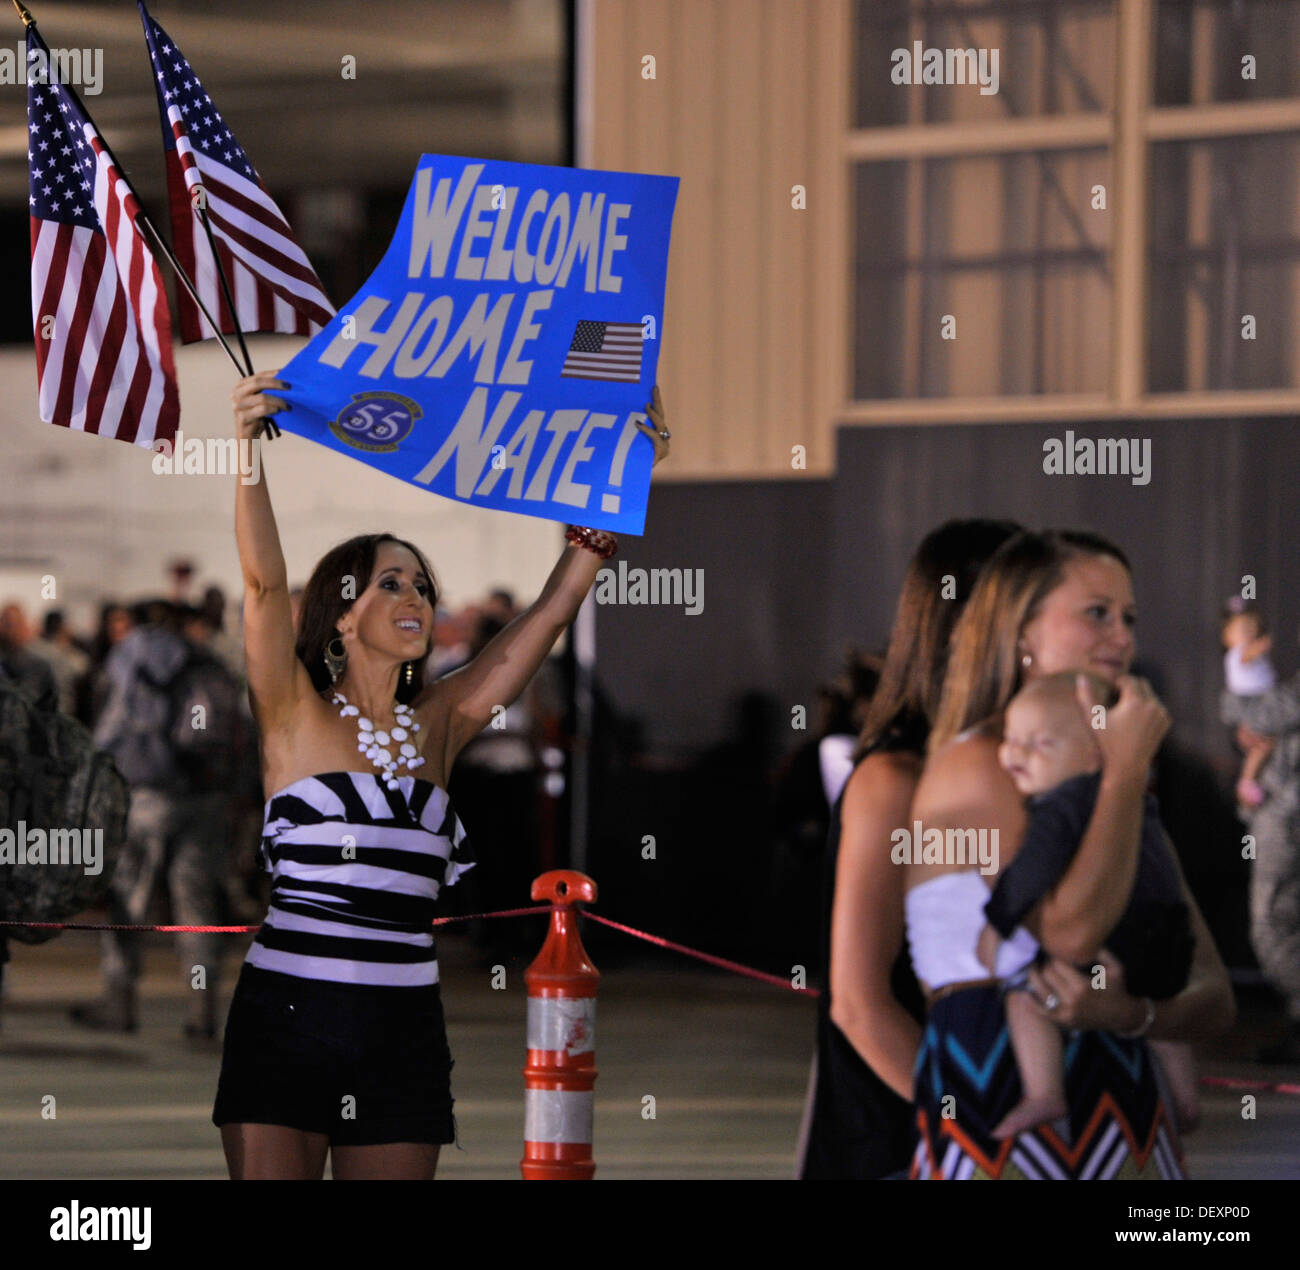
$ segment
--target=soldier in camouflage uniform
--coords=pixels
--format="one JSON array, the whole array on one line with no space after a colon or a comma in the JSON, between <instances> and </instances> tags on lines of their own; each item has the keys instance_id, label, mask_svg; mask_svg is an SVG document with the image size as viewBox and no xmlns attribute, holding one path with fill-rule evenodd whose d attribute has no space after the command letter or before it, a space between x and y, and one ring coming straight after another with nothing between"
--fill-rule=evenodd
<instances>
[{"instance_id":1,"label":"soldier in camouflage uniform","mask_svg":"<svg viewBox=\"0 0 1300 1270\"><path fill-rule=\"evenodd\" d=\"M1223 721L1276 740L1275 748L1259 776L1259 783L1268 796L1260 807L1247 813L1249 831L1256 841L1250 888L1250 924L1252 944L1265 977L1286 998L1287 1032L1282 1041L1259 1052L1261 1062L1300 1062L1300 673L1263 694L1246 697L1223 691L1220 712Z\"/></svg>"},{"instance_id":2,"label":"soldier in camouflage uniform","mask_svg":"<svg viewBox=\"0 0 1300 1270\"><path fill-rule=\"evenodd\" d=\"M27 652L11 639L7 628L0 626L0 677L15 683L29 694L40 709L55 709L57 704L57 686L52 670L43 659ZM9 960L8 939L0 928L0 993L3 989L4 967Z\"/></svg>"},{"instance_id":3,"label":"soldier in camouflage uniform","mask_svg":"<svg viewBox=\"0 0 1300 1270\"><path fill-rule=\"evenodd\" d=\"M188 675L197 658L204 660L205 675L225 675L233 695L238 692L226 669L190 644L178 630L182 610L156 604L152 620L136 627L111 651L105 667L110 686L108 701L95 729L95 743L108 750L133 789L126 836L112 879L108 920L114 924L146 924L153 894L165 882L169 889L172 922L179 925L220 924L230 830L229 745L218 734L196 764L176 741L191 711ZM139 933L108 931L102 937L103 1002L73 1009L72 1018L84 1026L117 1031L136 1030L136 985L140 971ZM208 1041L216 1037L215 1005L223 937L217 934L180 933L173 935L191 1005L183 1029L185 1036ZM194 971L204 970L201 983Z\"/></svg>"}]
</instances>

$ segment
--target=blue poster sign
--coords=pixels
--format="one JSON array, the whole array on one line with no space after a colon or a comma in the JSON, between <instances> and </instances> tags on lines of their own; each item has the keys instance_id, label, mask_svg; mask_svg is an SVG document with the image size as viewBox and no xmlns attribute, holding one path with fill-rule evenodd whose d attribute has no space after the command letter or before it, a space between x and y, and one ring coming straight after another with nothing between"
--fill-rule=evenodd
<instances>
[{"instance_id":1,"label":"blue poster sign","mask_svg":"<svg viewBox=\"0 0 1300 1270\"><path fill-rule=\"evenodd\" d=\"M424 154L417 168L393 242L365 285L281 372L289 410L274 416L279 427L344 453L421 488L472 504L637 535L642 532L654 446L637 428L656 381L671 224L678 178Z\"/></svg>"}]
</instances>

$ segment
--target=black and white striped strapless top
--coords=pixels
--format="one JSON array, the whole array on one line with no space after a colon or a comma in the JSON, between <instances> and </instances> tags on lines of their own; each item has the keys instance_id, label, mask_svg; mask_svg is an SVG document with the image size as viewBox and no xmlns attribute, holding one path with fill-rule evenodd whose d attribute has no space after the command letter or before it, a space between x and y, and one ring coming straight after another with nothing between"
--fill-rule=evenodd
<instances>
[{"instance_id":1,"label":"black and white striped strapless top","mask_svg":"<svg viewBox=\"0 0 1300 1270\"><path fill-rule=\"evenodd\" d=\"M272 796L267 802L261 853L274 880L268 914L245 959L258 968L311 979L357 984L415 987L439 982L432 923L439 890L454 883L473 863L470 844L443 788L413 775L398 777L398 788L389 791L379 773L338 771L302 778Z\"/></svg>"}]
</instances>

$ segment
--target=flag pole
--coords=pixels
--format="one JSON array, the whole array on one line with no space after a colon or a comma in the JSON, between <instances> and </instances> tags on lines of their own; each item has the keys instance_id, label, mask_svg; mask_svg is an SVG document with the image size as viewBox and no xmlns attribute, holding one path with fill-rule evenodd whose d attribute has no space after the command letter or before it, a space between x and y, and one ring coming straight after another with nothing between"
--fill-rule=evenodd
<instances>
[{"instance_id":1,"label":"flag pole","mask_svg":"<svg viewBox=\"0 0 1300 1270\"><path fill-rule=\"evenodd\" d=\"M248 373L239 362L182 266L145 211L140 197L101 132L100 139L105 153L132 195L139 209L134 221L138 228L146 229L209 324L234 366L242 374ZM38 34L36 21L28 9L18 0L12 0L26 28ZM70 85L63 83L62 87L68 92L86 118L93 123L93 118L76 92Z\"/></svg>"},{"instance_id":2,"label":"flag pole","mask_svg":"<svg viewBox=\"0 0 1300 1270\"><path fill-rule=\"evenodd\" d=\"M250 376L254 370L239 320L232 292L216 246L215 239L205 205L201 204L194 209L204 228L208 243L212 252L221 289L231 314L241 353L247 366L247 372ZM200 183L200 187L206 200L206 192Z\"/></svg>"},{"instance_id":3,"label":"flag pole","mask_svg":"<svg viewBox=\"0 0 1300 1270\"><path fill-rule=\"evenodd\" d=\"M218 251L205 203L201 203L193 209L203 225L216 268L219 283L229 309L241 352L244 358L249 376L254 373L251 357L247 348L232 292ZM268 415L259 421L253 435L265 435L268 440L273 440L281 434L278 427ZM200 183L199 190L204 189Z\"/></svg>"}]
</instances>

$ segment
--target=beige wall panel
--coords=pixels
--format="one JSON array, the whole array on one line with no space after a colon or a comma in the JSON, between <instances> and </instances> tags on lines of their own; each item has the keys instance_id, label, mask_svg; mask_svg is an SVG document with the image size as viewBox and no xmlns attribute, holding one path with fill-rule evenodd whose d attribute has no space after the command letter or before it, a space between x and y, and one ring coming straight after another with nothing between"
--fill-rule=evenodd
<instances>
[{"instance_id":1,"label":"beige wall panel","mask_svg":"<svg viewBox=\"0 0 1300 1270\"><path fill-rule=\"evenodd\" d=\"M784 0L596 0L594 11L594 166L677 175L681 182L675 216L659 377L675 432L673 461L662 473L666 479L790 476L790 446L808 446L808 471L829 470L831 420L847 395L845 372L848 331L843 309L846 278L842 141L847 111L835 68L847 71L847 0L820 0L814 5ZM649 52L657 58L657 79L641 80L640 59ZM808 210L791 209L791 186L806 186Z\"/></svg>"},{"instance_id":2,"label":"beige wall panel","mask_svg":"<svg viewBox=\"0 0 1300 1270\"><path fill-rule=\"evenodd\" d=\"M722 450L717 437L725 426L719 367L731 346L720 331L721 307L715 258L717 197L721 179L717 160L720 148L716 124L715 47L722 34L713 3L680 3L675 20L669 96L672 108L664 117L646 121L646 127L663 127L674 136L674 174L681 179L674 219L665 314L669 335L658 373L671 419L682 421L674 433L673 458L662 474L665 478L713 474L715 449Z\"/></svg>"},{"instance_id":3,"label":"beige wall panel","mask_svg":"<svg viewBox=\"0 0 1300 1270\"><path fill-rule=\"evenodd\" d=\"M591 132L592 167L618 169L624 166L617 158L624 153L634 110L632 92L640 84L639 71L632 46L630 27L633 11L629 5L607 1L595 4L593 26L594 38L592 76L595 84L594 101L587 108Z\"/></svg>"},{"instance_id":4,"label":"beige wall panel","mask_svg":"<svg viewBox=\"0 0 1300 1270\"><path fill-rule=\"evenodd\" d=\"M675 274L694 260L697 271L708 249L706 227L695 218L689 228L683 218L685 195L680 186L673 224L673 241L666 298L659 375L674 436L672 466L676 466L679 456L702 452L707 440L707 428L700 424L691 426L682 415L681 388L665 379L673 367L693 365L692 374L701 374L710 350L691 348L689 323L674 320L682 299ZM664 125L659 129L667 152L661 168L649 170L680 176L684 153L692 143L689 139L692 121L685 92L688 64L683 31L691 5L688 0L671 0L665 25L653 41L659 61L659 108Z\"/></svg>"},{"instance_id":5,"label":"beige wall panel","mask_svg":"<svg viewBox=\"0 0 1300 1270\"><path fill-rule=\"evenodd\" d=\"M809 205L814 223L813 267L809 275L814 320L809 324L810 348L809 422L811 431L808 466L809 473L830 473L833 463L834 426L850 394L848 367L851 332L848 303L850 275L847 170L842 144L849 121L849 78L852 33L848 0L829 0L807 8L813 39L809 62L812 79L812 124L807 141L809 160L818 171L818 201Z\"/></svg>"},{"instance_id":6,"label":"beige wall panel","mask_svg":"<svg viewBox=\"0 0 1300 1270\"><path fill-rule=\"evenodd\" d=\"M760 241L765 252L760 276L763 282L759 315L760 397L754 423L762 444L757 457L761 466L782 472L791 472L792 446L814 447L818 429L812 417L811 331L815 305L807 281L812 271L816 221L814 212L792 208L792 187L815 185L817 174L808 160L816 124L812 111L813 39L807 23L779 23L779 12L785 0L764 0L761 107L764 181L761 202Z\"/></svg>"},{"instance_id":7,"label":"beige wall panel","mask_svg":"<svg viewBox=\"0 0 1300 1270\"><path fill-rule=\"evenodd\" d=\"M625 83L623 123L628 133L635 135L636 163L598 162L596 166L618 168L656 174L675 174L679 163L680 136L672 121L675 109L675 95L681 80L676 54L676 27L683 0L643 0L625 11L625 46L616 63L617 72ZM659 380L663 388L666 409L670 412L669 428L674 432L674 464L679 450L680 432L673 423L678 414L676 395L664 381L668 344L661 344ZM666 295L665 330L673 332L672 310L673 296ZM654 58L655 78L643 78L642 60L648 56Z\"/></svg>"},{"instance_id":8,"label":"beige wall panel","mask_svg":"<svg viewBox=\"0 0 1300 1270\"><path fill-rule=\"evenodd\" d=\"M717 0L716 12L726 39L717 49L719 93L715 108L718 133L718 176L713 221L716 266L712 277L704 284L716 286L720 300L717 332L725 353L716 362L727 433L713 436L709 463L715 471L725 469L729 455L742 456L753 466L761 466L758 414L760 407L758 340L765 319L760 310L759 281L775 249L767 195L771 185L762 163L761 111L760 30L770 15L754 0ZM767 242L759 240L762 228L769 234Z\"/></svg>"}]
</instances>

